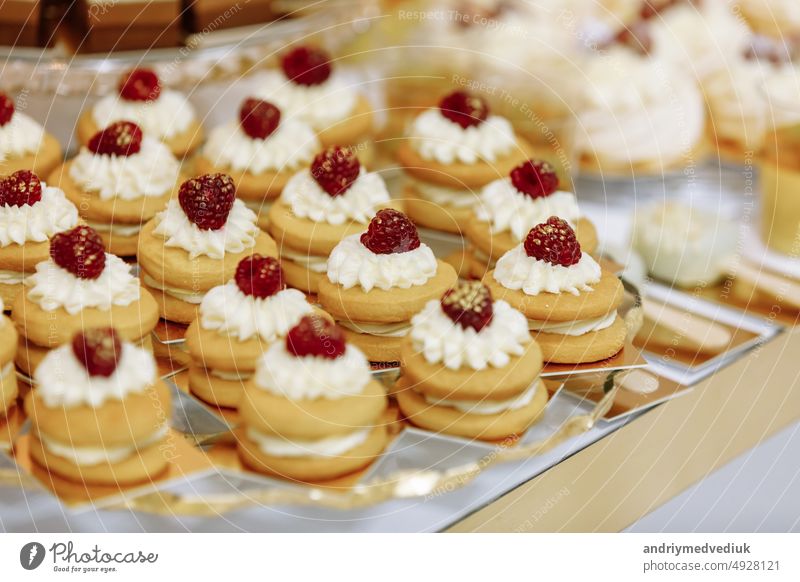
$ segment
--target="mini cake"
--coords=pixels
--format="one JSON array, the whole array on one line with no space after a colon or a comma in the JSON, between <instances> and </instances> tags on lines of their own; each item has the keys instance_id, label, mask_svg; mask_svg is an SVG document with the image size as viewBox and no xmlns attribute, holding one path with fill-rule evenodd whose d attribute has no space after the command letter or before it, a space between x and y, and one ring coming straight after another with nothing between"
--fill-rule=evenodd
<instances>
[{"instance_id":1,"label":"mini cake","mask_svg":"<svg viewBox=\"0 0 800 582\"><path fill-rule=\"evenodd\" d=\"M189 371L189 386L192 392L205 401L223 407L236 407L241 397L243 383L251 377L256 367L256 361L271 343L283 338L300 319L314 310L301 291L285 288L280 265L276 258L254 255L244 259L239 263L233 280L212 289L205 295L199 309L199 316L188 328L186 336L187 347L192 360Z\"/></svg>"},{"instance_id":2,"label":"mini cake","mask_svg":"<svg viewBox=\"0 0 800 582\"><path fill-rule=\"evenodd\" d=\"M178 198L172 198L165 209L143 227L139 240L138 259L143 286L152 292L159 305L161 317L170 321L188 324L196 318L198 308L208 290L231 279L240 260L253 253L277 257L277 247L268 235L259 230L255 214L236 198L233 178L224 174L210 174L188 180L181 185Z\"/></svg>"},{"instance_id":3,"label":"mini cake","mask_svg":"<svg viewBox=\"0 0 800 582\"><path fill-rule=\"evenodd\" d=\"M9 410L14 404L18 395L18 391L16 375L14 368L14 359L18 345L18 335L11 320L2 313L4 306L0 297L0 418L5 417Z\"/></svg>"},{"instance_id":4,"label":"mini cake","mask_svg":"<svg viewBox=\"0 0 800 582\"><path fill-rule=\"evenodd\" d=\"M113 123L93 136L86 147L82 147L78 155L55 171L48 181L59 186L79 209L82 217L101 236L108 252L121 256L135 256L140 227L165 206L177 188L180 174L180 165L166 146L154 138L143 135L141 129L134 123L123 121Z\"/></svg>"},{"instance_id":5,"label":"mini cake","mask_svg":"<svg viewBox=\"0 0 800 582\"><path fill-rule=\"evenodd\" d=\"M77 136L82 145L86 145L99 130L119 121L129 121L137 124L147 136L151 136L164 142L174 155L181 158L190 153L202 142L203 131L193 108L184 95L178 92L163 88L157 74L149 69L139 68L128 72L121 80L117 95L108 95L102 98L92 107L83 113L77 123Z\"/></svg>"},{"instance_id":6,"label":"mini cake","mask_svg":"<svg viewBox=\"0 0 800 582\"><path fill-rule=\"evenodd\" d=\"M25 279L34 271L37 264L49 258L49 239L56 234L74 228L79 223L78 209L64 196L64 191L41 182L36 174L28 170L20 170L0 179L0 297L4 300L6 308L10 309L17 295L21 292Z\"/></svg>"},{"instance_id":7,"label":"mini cake","mask_svg":"<svg viewBox=\"0 0 800 582\"><path fill-rule=\"evenodd\" d=\"M62 160L62 149L55 137L45 131L43 127L26 114L16 110L14 101L7 95L0 91L0 175L13 173L19 170L30 170L42 176L48 175Z\"/></svg>"},{"instance_id":8,"label":"mini cake","mask_svg":"<svg viewBox=\"0 0 800 582\"><path fill-rule=\"evenodd\" d=\"M302 119L316 131L323 146L338 145L355 146L363 160L372 152L373 112L369 101L355 90L354 82L345 78L340 72L335 70L328 54L322 49L312 46L298 46L281 55L280 70L272 70L261 76L257 96L277 105L287 116Z\"/></svg>"},{"instance_id":9,"label":"mini cake","mask_svg":"<svg viewBox=\"0 0 800 582\"><path fill-rule=\"evenodd\" d=\"M391 205L389 193L383 180L379 174L365 171L352 149L333 146L316 155L310 169L301 171L290 179L281 197L270 209L269 232L279 245L283 268L289 285L311 293L317 293L319 281L327 272L327 259L333 249L344 237L362 232L378 209Z\"/></svg>"},{"instance_id":10,"label":"mini cake","mask_svg":"<svg viewBox=\"0 0 800 582\"><path fill-rule=\"evenodd\" d=\"M127 485L149 481L166 471L169 457L162 448L168 433L168 423L171 413L171 401L168 387L158 379L154 357L147 351L125 340L111 328L87 327L86 332L78 332L70 342L50 352L35 371L36 389L28 393L25 402L25 410L31 421L30 455L33 461L53 474L72 481L101 485Z\"/></svg>"},{"instance_id":11,"label":"mini cake","mask_svg":"<svg viewBox=\"0 0 800 582\"><path fill-rule=\"evenodd\" d=\"M346 338L357 346L374 362L393 362L399 360L402 340L409 333L411 317L422 309L430 298L439 297L454 284L457 278L455 270L449 265L436 259L429 247L420 242L416 228L404 214L392 209L383 209L372 219L366 232L345 237L332 251L328 263L327 276L320 279L318 297L322 307L344 327Z\"/></svg>"},{"instance_id":12,"label":"mini cake","mask_svg":"<svg viewBox=\"0 0 800 582\"><path fill-rule=\"evenodd\" d=\"M525 316L504 301L494 302L488 288L478 281L460 284L437 299L429 301L421 312L412 318L412 328L402 345L402 376L394 391L401 410L407 419L417 425L430 430L470 438L495 440L522 435L539 416L548 400L547 391L539 378L542 365L541 351L530 335Z\"/></svg>"},{"instance_id":13,"label":"mini cake","mask_svg":"<svg viewBox=\"0 0 800 582\"><path fill-rule=\"evenodd\" d=\"M313 129L304 122L297 119L285 119L275 105L263 100L248 98L243 103L239 112L239 120L215 128L210 132L208 140L196 161L196 168L199 173L214 173L223 172L231 175L236 183L237 195L259 216L259 225L264 229L267 224L267 213L272 202L281 192L292 175L300 169L308 166L319 147L319 142Z\"/></svg>"},{"instance_id":14,"label":"mini cake","mask_svg":"<svg viewBox=\"0 0 800 582\"><path fill-rule=\"evenodd\" d=\"M17 296L12 309L12 318L21 332L20 345L16 359L17 366L29 376L50 349L70 341L75 334L85 328L113 325L123 338L138 343L147 341L158 320L158 306L150 294L140 287L139 281L131 272L131 267L115 255L105 253L102 240L94 230L87 226L78 226L72 230L54 235L50 245L50 259L37 264L35 273L28 278L25 290Z\"/></svg>"},{"instance_id":15,"label":"mini cake","mask_svg":"<svg viewBox=\"0 0 800 582\"><path fill-rule=\"evenodd\" d=\"M444 97L437 107L427 109L414 120L397 154L399 161L410 180L404 194L407 214L416 224L438 230L457 233L462 232L470 217L480 188L496 179L509 174L511 170L529 157L530 147L523 139L516 137L509 120L490 113L488 105L482 98L463 91L456 91Z\"/></svg>"},{"instance_id":16,"label":"mini cake","mask_svg":"<svg viewBox=\"0 0 800 582\"><path fill-rule=\"evenodd\" d=\"M241 426L237 432L239 454L245 465L255 470L298 481L321 481L336 478L363 468L372 462L384 449L387 443L387 430L381 419L388 403L383 387L372 378L366 357L356 346L346 344L341 330L323 318L316 316L306 316L290 330L285 340L274 344L258 360L254 377L247 383L239 407Z\"/></svg>"},{"instance_id":17,"label":"mini cake","mask_svg":"<svg viewBox=\"0 0 800 582\"><path fill-rule=\"evenodd\" d=\"M511 170L509 177L498 179L484 187L466 228L466 235L471 244L472 275L479 278L504 254L523 241L532 227L545 221L551 216L559 216L574 228L583 251L593 254L598 244L596 231L592 223L581 215L575 194L558 189L559 180L554 169L547 161L529 160Z\"/></svg>"},{"instance_id":18,"label":"mini cake","mask_svg":"<svg viewBox=\"0 0 800 582\"><path fill-rule=\"evenodd\" d=\"M484 282L491 290L494 297L505 300L528 317L528 324L540 347L545 361L553 363L576 364L602 360L617 354L624 345L627 329L617 310L623 299L623 286L613 273L603 272L599 264L587 253L583 253L571 227L563 219L552 217L545 222L532 228L525 241L508 252L499 259L495 269L485 275Z\"/></svg>"}]
</instances>

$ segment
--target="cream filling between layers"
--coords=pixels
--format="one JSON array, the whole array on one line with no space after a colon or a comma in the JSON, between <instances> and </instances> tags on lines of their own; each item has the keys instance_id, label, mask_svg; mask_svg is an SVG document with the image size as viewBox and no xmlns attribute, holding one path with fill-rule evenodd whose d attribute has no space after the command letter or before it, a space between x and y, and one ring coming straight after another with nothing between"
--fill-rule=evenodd
<instances>
[{"instance_id":1,"label":"cream filling between layers","mask_svg":"<svg viewBox=\"0 0 800 582\"><path fill-rule=\"evenodd\" d=\"M222 380L231 381L239 381L246 380L252 377L254 373L253 371L227 371L215 369L207 369L210 375Z\"/></svg>"},{"instance_id":2,"label":"cream filling between layers","mask_svg":"<svg viewBox=\"0 0 800 582\"><path fill-rule=\"evenodd\" d=\"M341 326L357 333L382 337L405 337L411 330L411 321L381 324L350 321L337 321L337 324Z\"/></svg>"},{"instance_id":3,"label":"cream filling between layers","mask_svg":"<svg viewBox=\"0 0 800 582\"><path fill-rule=\"evenodd\" d=\"M332 457L339 456L353 449L367 440L372 429L366 428L354 431L343 436L329 437L322 439L309 441L297 440L289 440L283 437L271 436L266 435L248 426L246 435L254 441L263 453L271 456L296 458L301 457Z\"/></svg>"},{"instance_id":4,"label":"cream filling between layers","mask_svg":"<svg viewBox=\"0 0 800 582\"><path fill-rule=\"evenodd\" d=\"M328 257L317 255L307 255L289 250L285 245L282 246L280 251L281 257L285 258L290 261L300 264L309 270L316 273L326 273L328 265Z\"/></svg>"},{"instance_id":5,"label":"cream filling between layers","mask_svg":"<svg viewBox=\"0 0 800 582\"><path fill-rule=\"evenodd\" d=\"M488 415L499 414L507 411L520 409L531 403L536 393L540 388L540 381L538 376L529 387L522 393L512 398L500 401L482 400L477 401L461 400L437 399L427 395L423 395L426 402L434 406L446 406L469 414Z\"/></svg>"},{"instance_id":6,"label":"cream filling between layers","mask_svg":"<svg viewBox=\"0 0 800 582\"><path fill-rule=\"evenodd\" d=\"M460 209L473 207L479 200L478 193L467 189L452 188L429 183L418 180L411 179L410 184L421 198L428 201L441 206L447 206Z\"/></svg>"},{"instance_id":7,"label":"cream filling between layers","mask_svg":"<svg viewBox=\"0 0 800 582\"><path fill-rule=\"evenodd\" d=\"M0 270L0 284L13 285L20 284L24 284L25 282L31 274L17 271L9 270Z\"/></svg>"},{"instance_id":8,"label":"cream filling between layers","mask_svg":"<svg viewBox=\"0 0 800 582\"><path fill-rule=\"evenodd\" d=\"M168 295L185 302L193 304L201 304L206 292L204 291L198 291L196 292L166 285L156 280L142 270L141 276L144 283L153 288L161 291Z\"/></svg>"},{"instance_id":9,"label":"cream filling between layers","mask_svg":"<svg viewBox=\"0 0 800 582\"><path fill-rule=\"evenodd\" d=\"M163 425L147 438L133 445L117 447L76 447L58 441L39 432L37 436L47 450L77 466L94 466L103 463L116 464L134 455L139 451L148 447L160 441L166 436L169 429L168 425Z\"/></svg>"},{"instance_id":10,"label":"cream filling between layers","mask_svg":"<svg viewBox=\"0 0 800 582\"><path fill-rule=\"evenodd\" d=\"M133 225L114 223L102 223L85 220L87 225L100 232L107 232L113 235L124 236L132 236L138 234L141 230L142 226L141 224Z\"/></svg>"},{"instance_id":11,"label":"cream filling between layers","mask_svg":"<svg viewBox=\"0 0 800 582\"><path fill-rule=\"evenodd\" d=\"M528 319L528 329L540 332L560 335L577 336L584 335L588 333L605 329L611 326L617 318L617 311L615 310L601 317L565 322L548 322Z\"/></svg>"}]
</instances>

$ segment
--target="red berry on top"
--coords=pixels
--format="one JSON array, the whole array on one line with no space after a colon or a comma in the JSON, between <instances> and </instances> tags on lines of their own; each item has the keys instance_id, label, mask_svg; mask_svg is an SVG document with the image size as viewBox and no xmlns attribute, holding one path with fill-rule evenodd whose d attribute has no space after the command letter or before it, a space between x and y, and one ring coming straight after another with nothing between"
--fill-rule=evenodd
<instances>
[{"instance_id":1,"label":"red berry on top","mask_svg":"<svg viewBox=\"0 0 800 582\"><path fill-rule=\"evenodd\" d=\"M91 376L109 377L116 369L122 348L120 340L115 330L110 327L105 328L90 328L76 334L72 341L72 349L75 356Z\"/></svg>"},{"instance_id":2,"label":"red berry on top","mask_svg":"<svg viewBox=\"0 0 800 582\"><path fill-rule=\"evenodd\" d=\"M0 126L3 126L10 122L15 112L15 105L13 100L3 92L0 92Z\"/></svg>"},{"instance_id":3,"label":"red berry on top","mask_svg":"<svg viewBox=\"0 0 800 582\"><path fill-rule=\"evenodd\" d=\"M106 257L103 242L95 230L88 226L80 225L71 230L56 234L50 241L50 256L56 264L81 279L96 279L102 274L105 265Z\"/></svg>"},{"instance_id":4,"label":"red berry on top","mask_svg":"<svg viewBox=\"0 0 800 582\"><path fill-rule=\"evenodd\" d=\"M557 265L568 267L579 262L582 255L581 248L574 231L565 220L557 217L550 217L547 221L536 226L530 230L524 242L524 247L528 256Z\"/></svg>"},{"instance_id":5,"label":"red berry on top","mask_svg":"<svg viewBox=\"0 0 800 582\"><path fill-rule=\"evenodd\" d=\"M119 86L119 94L125 100L147 102L157 100L160 95L161 87L159 79L157 75L153 70L145 68L138 68L130 71L121 80Z\"/></svg>"},{"instance_id":6,"label":"red berry on top","mask_svg":"<svg viewBox=\"0 0 800 582\"><path fill-rule=\"evenodd\" d=\"M546 197L555 192L558 188L559 180L554 169L548 162L541 160L528 160L513 169L510 174L511 181L516 190L532 198Z\"/></svg>"},{"instance_id":7,"label":"red berry on top","mask_svg":"<svg viewBox=\"0 0 800 582\"><path fill-rule=\"evenodd\" d=\"M179 192L179 202L181 207L189 220L203 230L218 230L224 226L235 200L235 189L234 180L228 175L219 173L217 174L209 174L187 180L181 186Z\"/></svg>"},{"instance_id":8,"label":"red berry on top","mask_svg":"<svg viewBox=\"0 0 800 582\"><path fill-rule=\"evenodd\" d=\"M280 110L274 105L266 101L254 98L248 98L243 103L239 111L240 120L240 124L244 132L250 137L254 139L265 139L274 133L280 123L281 115Z\"/></svg>"},{"instance_id":9,"label":"red berry on top","mask_svg":"<svg viewBox=\"0 0 800 582\"><path fill-rule=\"evenodd\" d=\"M284 289L283 274L279 261L272 257L265 257L257 254L241 259L237 267L234 279L238 288L246 295L262 298L269 297Z\"/></svg>"},{"instance_id":10,"label":"red berry on top","mask_svg":"<svg viewBox=\"0 0 800 582\"><path fill-rule=\"evenodd\" d=\"M488 117L489 113L489 108L486 102L482 97L473 95L465 91L458 90L449 94L442 99L439 104L439 108L441 113L444 117L465 129L473 126L477 126L484 122Z\"/></svg>"},{"instance_id":11,"label":"red berry on top","mask_svg":"<svg viewBox=\"0 0 800 582\"><path fill-rule=\"evenodd\" d=\"M445 293L441 300L442 311L453 321L461 325L463 329L471 328L476 331L480 331L493 320L493 301L489 289L479 281L460 282L456 287Z\"/></svg>"},{"instance_id":12,"label":"red berry on top","mask_svg":"<svg viewBox=\"0 0 800 582\"><path fill-rule=\"evenodd\" d=\"M0 182L0 205L9 206L14 206L33 205L41 199L42 193L42 188L41 183L37 175L31 171L27 170L18 170L12 174L3 178Z\"/></svg>"},{"instance_id":13,"label":"red berry on top","mask_svg":"<svg viewBox=\"0 0 800 582\"><path fill-rule=\"evenodd\" d=\"M312 46L301 46L291 50L283 55L281 62L282 69L287 78L297 84L309 86L323 83L330 77L332 69L329 55L322 49Z\"/></svg>"},{"instance_id":14,"label":"red berry on top","mask_svg":"<svg viewBox=\"0 0 800 582\"><path fill-rule=\"evenodd\" d=\"M298 324L289 331L286 337L286 347L289 352L299 357L309 356L322 357L328 359L335 359L344 354L346 346L343 332L340 328L328 320L318 315L307 315L302 318Z\"/></svg>"},{"instance_id":15,"label":"red berry on top","mask_svg":"<svg viewBox=\"0 0 800 582\"><path fill-rule=\"evenodd\" d=\"M93 135L88 144L88 149L96 154L103 155L130 156L140 152L143 134L139 126L133 122L125 121L117 121Z\"/></svg>"},{"instance_id":16,"label":"red berry on top","mask_svg":"<svg viewBox=\"0 0 800 582\"><path fill-rule=\"evenodd\" d=\"M362 244L375 254L384 254L403 253L416 249L421 245L416 227L406 215L396 210L387 208L379 211L371 221L366 232L361 235L360 240Z\"/></svg>"},{"instance_id":17,"label":"red berry on top","mask_svg":"<svg viewBox=\"0 0 800 582\"><path fill-rule=\"evenodd\" d=\"M333 197L344 194L357 179L361 168L359 161L351 147L331 146L319 153L312 162L310 170L312 176L322 189Z\"/></svg>"}]
</instances>

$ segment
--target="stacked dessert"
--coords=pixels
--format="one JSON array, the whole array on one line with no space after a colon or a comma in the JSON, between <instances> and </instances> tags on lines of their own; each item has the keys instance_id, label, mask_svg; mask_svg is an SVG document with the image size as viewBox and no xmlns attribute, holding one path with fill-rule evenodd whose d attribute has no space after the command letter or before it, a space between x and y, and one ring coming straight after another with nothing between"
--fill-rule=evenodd
<instances>
[{"instance_id":1,"label":"stacked dessert","mask_svg":"<svg viewBox=\"0 0 800 582\"><path fill-rule=\"evenodd\" d=\"M152 292L159 305L161 317L172 322L188 324L194 320L199 306L208 290L231 279L240 260L254 253L269 256L277 256L277 249L272 239L258 228L255 214L235 197L235 186L232 178L224 174L210 174L188 180L181 185L178 199L172 198L164 209L142 228L137 255L144 287Z\"/></svg>"},{"instance_id":2,"label":"stacked dessert","mask_svg":"<svg viewBox=\"0 0 800 582\"><path fill-rule=\"evenodd\" d=\"M346 236L360 233L379 209L391 205L389 193L380 174L365 171L352 148L332 146L317 154L310 168L294 175L289 181L280 198L270 209L269 232L278 244L287 281L292 286L312 294L318 291L319 281L326 274L328 257L335 246Z\"/></svg>"},{"instance_id":3,"label":"stacked dessert","mask_svg":"<svg viewBox=\"0 0 800 582\"><path fill-rule=\"evenodd\" d=\"M11 320L2 313L4 306L0 298L0 419L6 416L15 403L18 395L17 381L14 366L14 359L18 345L18 334Z\"/></svg>"},{"instance_id":4,"label":"stacked dessert","mask_svg":"<svg viewBox=\"0 0 800 582\"><path fill-rule=\"evenodd\" d=\"M80 210L81 217L100 234L108 251L121 256L131 256L136 254L139 233L143 223L151 219L165 206L176 190L180 175L180 165L167 147L156 139L144 135L138 125L127 121L117 121L96 133L75 157L58 168L49 179L50 183L58 185Z\"/></svg>"},{"instance_id":5,"label":"stacked dessert","mask_svg":"<svg viewBox=\"0 0 800 582\"><path fill-rule=\"evenodd\" d=\"M19 349L16 358L17 366L30 377L50 349L68 342L83 329L113 325L119 335L127 340L140 343L146 341L158 321L158 306L149 292L141 288L139 281L131 272L131 267L118 257L105 252L102 238L89 226L78 226L71 230L56 234L50 244L50 258L37 264L34 273L28 278L24 291L18 294L12 308L12 317L21 333Z\"/></svg>"},{"instance_id":6,"label":"stacked dessert","mask_svg":"<svg viewBox=\"0 0 800 582\"><path fill-rule=\"evenodd\" d=\"M77 208L64 196L64 191L41 182L36 174L28 170L19 170L8 176L0 178L0 297L5 303L6 308L10 309L18 294L22 292L24 282L34 271L38 263L48 259L50 247L50 239L58 233L69 230L77 226L79 219Z\"/></svg>"},{"instance_id":7,"label":"stacked dessert","mask_svg":"<svg viewBox=\"0 0 800 582\"><path fill-rule=\"evenodd\" d=\"M193 108L184 95L176 91L163 88L157 74L149 69L137 68L124 75L119 84L118 95L107 95L83 113L78 121L76 130L79 141L86 146L98 131L118 121L128 121L137 124L145 134L163 141L176 157L182 158L193 151L202 141L203 131Z\"/></svg>"},{"instance_id":8,"label":"stacked dessert","mask_svg":"<svg viewBox=\"0 0 800 582\"><path fill-rule=\"evenodd\" d=\"M162 448L167 437L171 406L169 388L157 378L155 361L151 353L126 341L112 328L87 325L86 330L75 334L70 342L50 352L36 369L35 378L38 387L25 398L25 410L31 421L30 455L33 461L50 472L71 481L103 485L127 485L150 481L166 470L169 458Z\"/></svg>"},{"instance_id":9,"label":"stacked dessert","mask_svg":"<svg viewBox=\"0 0 800 582\"><path fill-rule=\"evenodd\" d=\"M359 470L373 461L387 445L387 431L381 421L387 402L383 388L371 377L368 361L356 346L346 344L341 330L320 316L306 316L290 330L285 340L274 344L258 361L255 376L247 384L239 407L242 425L238 432L239 455L246 466L258 471L300 481L318 481L331 479Z\"/></svg>"},{"instance_id":10,"label":"stacked dessert","mask_svg":"<svg viewBox=\"0 0 800 582\"><path fill-rule=\"evenodd\" d=\"M545 362L575 364L598 361L614 356L623 348L627 330L624 322L616 312L623 299L623 286L613 273L604 271L588 253L583 253L572 228L561 218L551 217L547 221L532 228L524 242L515 247L499 259L495 269L486 274L483 280L496 298L505 300L528 317L528 325L540 346Z\"/></svg>"},{"instance_id":11,"label":"stacked dessert","mask_svg":"<svg viewBox=\"0 0 800 582\"><path fill-rule=\"evenodd\" d=\"M287 116L302 119L316 131L323 146L340 145L353 147L364 161L370 162L372 152L373 114L372 107L366 97L357 91L353 81L336 69L329 55L320 47L303 45L292 48L281 56L280 67L261 76L257 96L277 105Z\"/></svg>"},{"instance_id":12,"label":"stacked dessert","mask_svg":"<svg viewBox=\"0 0 800 582\"><path fill-rule=\"evenodd\" d=\"M540 415L548 399L547 391L539 377L542 366L542 354L537 344L530 336L525 316L502 300L494 301L488 288L479 281L458 284L439 299L428 301L422 311L413 317L411 332L402 345L402 376L395 388L395 394L401 411L412 423L430 430L473 439L494 440L521 436Z\"/></svg>"},{"instance_id":13,"label":"stacked dessert","mask_svg":"<svg viewBox=\"0 0 800 582\"><path fill-rule=\"evenodd\" d=\"M401 212L391 209L382 209L372 219L366 232L345 237L333 250L328 261L327 276L320 279L318 296L322 307L344 327L346 338L357 346L374 362L393 362L399 360L402 341L409 331L411 317L422 309L428 300L440 296L455 283L457 276L452 266L436 259L429 247L420 242L415 225Z\"/></svg>"},{"instance_id":14,"label":"stacked dessert","mask_svg":"<svg viewBox=\"0 0 800 582\"><path fill-rule=\"evenodd\" d=\"M478 278L482 277L488 268L492 268L500 257L524 240L531 228L553 216L559 216L573 227L583 250L591 254L596 250L598 242L594 225L581 214L575 194L559 189L559 180L554 169L548 162L541 160L528 160L512 170L508 176L494 181L484 187L475 208L474 214L467 224L465 235L471 244L469 255L471 275Z\"/></svg>"},{"instance_id":15,"label":"stacked dessert","mask_svg":"<svg viewBox=\"0 0 800 582\"><path fill-rule=\"evenodd\" d=\"M462 91L456 91L444 97L437 107L428 109L414 119L397 156L410 181L404 193L406 212L416 224L437 230L456 233L462 233L470 217L480 188L496 179L508 175L512 169L530 156L530 146L516 135L508 120L490 113L488 105L482 97Z\"/></svg>"},{"instance_id":16,"label":"stacked dessert","mask_svg":"<svg viewBox=\"0 0 800 582\"><path fill-rule=\"evenodd\" d=\"M240 399L244 382L252 376L258 358L270 344L284 338L289 330L304 316L314 311L301 291L285 288L280 264L275 258L253 255L242 260L238 265L233 280L212 289L206 294L200 306L198 318L189 326L186 335L187 347L192 359L189 371L189 386L191 391L205 401L218 406L236 408Z\"/></svg>"},{"instance_id":17,"label":"stacked dessert","mask_svg":"<svg viewBox=\"0 0 800 582\"><path fill-rule=\"evenodd\" d=\"M15 102L4 92L0 91L0 175L12 173L19 170L30 170L42 176L48 175L60 162L62 158L62 149L55 137L45 131L40 124L24 113L16 110Z\"/></svg>"}]
</instances>

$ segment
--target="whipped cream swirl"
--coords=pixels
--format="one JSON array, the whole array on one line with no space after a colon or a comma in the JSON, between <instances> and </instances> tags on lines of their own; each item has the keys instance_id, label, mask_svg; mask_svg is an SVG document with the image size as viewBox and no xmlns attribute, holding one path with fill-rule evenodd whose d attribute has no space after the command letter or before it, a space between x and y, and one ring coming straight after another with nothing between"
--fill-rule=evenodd
<instances>
[{"instance_id":1,"label":"whipped cream swirl","mask_svg":"<svg viewBox=\"0 0 800 582\"><path fill-rule=\"evenodd\" d=\"M501 299L493 303L493 316L491 322L478 332L471 327L465 328L451 319L442 310L439 299L429 301L422 310L412 318L411 336L414 349L420 352L429 363L434 364L442 363L446 368L457 370L466 367L476 370L483 370L489 367L501 368L509 364L512 356L520 356L531 339L525 316Z\"/></svg>"},{"instance_id":2,"label":"whipped cream swirl","mask_svg":"<svg viewBox=\"0 0 800 582\"><path fill-rule=\"evenodd\" d=\"M123 340L120 356L115 370L109 377L91 376L75 356L70 342L48 352L34 372L37 393L49 408L63 407L68 408L84 405L97 408L110 400L123 400L128 394L142 393L157 380L156 364L152 354L146 350Z\"/></svg>"},{"instance_id":3,"label":"whipped cream swirl","mask_svg":"<svg viewBox=\"0 0 800 582\"><path fill-rule=\"evenodd\" d=\"M311 174L310 170L304 170L296 174L288 181L281 195L284 202L289 205L296 216L309 219L315 222L326 222L333 225L341 225L351 222L368 224L378 209L389 202L390 197L384 181L379 174L366 171L362 168L359 176L343 194L333 197L323 190Z\"/></svg>"},{"instance_id":4,"label":"whipped cream swirl","mask_svg":"<svg viewBox=\"0 0 800 582\"><path fill-rule=\"evenodd\" d=\"M477 217L484 222L489 222L492 233L510 232L516 241L523 241L532 227L547 221L550 216L558 216L574 227L581 216L575 195L565 191L557 191L545 197L532 198L518 191L513 185L510 178L503 178L492 182L484 187L475 210Z\"/></svg>"},{"instance_id":5,"label":"whipped cream swirl","mask_svg":"<svg viewBox=\"0 0 800 582\"><path fill-rule=\"evenodd\" d=\"M426 160L431 160L444 164L452 164L459 163L473 165L482 161L492 162L509 154L516 146L516 140L513 129L509 121L502 117L491 115L480 125L464 128L442 116L438 108L430 108L421 114L414 120L410 129L411 146Z\"/></svg>"},{"instance_id":6,"label":"whipped cream swirl","mask_svg":"<svg viewBox=\"0 0 800 582\"><path fill-rule=\"evenodd\" d=\"M127 101L116 95L109 95L102 98L96 103L92 111L93 120L98 128L104 128L117 121L131 121L139 125L145 135L155 136L161 139L170 139L188 130L196 117L195 111L183 94L170 90L163 89L156 100L147 102L141 101Z\"/></svg>"},{"instance_id":7,"label":"whipped cream swirl","mask_svg":"<svg viewBox=\"0 0 800 582\"><path fill-rule=\"evenodd\" d=\"M285 342L276 342L262 355L257 364L254 380L257 387L279 396L292 400L336 399L361 394L371 379L369 364L364 354L353 345L348 345L342 355L334 359L313 356L299 357L292 354L286 349Z\"/></svg>"},{"instance_id":8,"label":"whipped cream swirl","mask_svg":"<svg viewBox=\"0 0 800 582\"><path fill-rule=\"evenodd\" d=\"M61 308L73 315L88 307L106 311L115 306L127 306L140 298L139 280L131 273L131 267L117 256L106 253L106 263L103 271L96 279L82 279L59 266L51 260L43 261L36 265L36 272L24 281L30 288L27 297L46 311L52 311Z\"/></svg>"},{"instance_id":9,"label":"whipped cream swirl","mask_svg":"<svg viewBox=\"0 0 800 582\"><path fill-rule=\"evenodd\" d=\"M163 196L172 190L179 177L180 165L171 152L163 143L150 137L145 136L142 141L141 149L138 153L128 156L96 154L84 146L71 162L69 174L73 181L85 192L97 192L102 201L117 198L124 200L135 200L143 197Z\"/></svg>"},{"instance_id":10,"label":"whipped cream swirl","mask_svg":"<svg viewBox=\"0 0 800 582\"><path fill-rule=\"evenodd\" d=\"M217 230L202 230L188 219L177 199L171 199L165 210L156 215L156 226L153 233L166 239L165 246L181 248L186 251L191 259L204 255L214 259L222 259L226 253L239 253L254 246L259 231L256 214L244 205L241 200L236 199L224 226Z\"/></svg>"},{"instance_id":11,"label":"whipped cream swirl","mask_svg":"<svg viewBox=\"0 0 800 582\"><path fill-rule=\"evenodd\" d=\"M223 285L212 288L203 298L200 308L200 324L203 329L216 331L236 338L240 341L245 341L257 335L266 342L271 342L286 335L291 328L305 315L312 311L312 306L307 302L303 293L295 289L285 289L270 297L260 298L244 294L238 287L235 282L231 281Z\"/></svg>"},{"instance_id":12,"label":"whipped cream swirl","mask_svg":"<svg viewBox=\"0 0 800 582\"><path fill-rule=\"evenodd\" d=\"M592 291L592 284L599 282L601 275L601 267L588 253L583 253L579 261L575 264L568 267L557 265L528 256L522 243L506 253L498 260L494 273L494 279L507 288L513 290L521 290L528 295L537 295L543 292L556 294L566 292L577 295L584 291Z\"/></svg>"},{"instance_id":13,"label":"whipped cream swirl","mask_svg":"<svg viewBox=\"0 0 800 582\"><path fill-rule=\"evenodd\" d=\"M528 325L529 329L539 332L561 335L574 336L580 336L588 333L605 329L611 326L617 318L617 311L613 311L605 315L595 318L581 320L562 322L541 321L528 319Z\"/></svg>"},{"instance_id":14,"label":"whipped cream swirl","mask_svg":"<svg viewBox=\"0 0 800 582\"><path fill-rule=\"evenodd\" d=\"M341 436L334 436L311 441L291 440L278 436L266 435L248 426L246 433L249 438L255 442L264 454L280 457L333 457L342 455L366 441L372 429L368 428L360 429Z\"/></svg>"},{"instance_id":15,"label":"whipped cream swirl","mask_svg":"<svg viewBox=\"0 0 800 582\"><path fill-rule=\"evenodd\" d=\"M424 284L436 275L438 265L435 256L429 247L423 243L416 249L404 253L376 254L371 251L360 242L360 234L356 234L344 238L333 250L328 260L327 276L330 281L347 289L359 285L366 293L375 288L386 290L394 288L407 288Z\"/></svg>"},{"instance_id":16,"label":"whipped cream swirl","mask_svg":"<svg viewBox=\"0 0 800 582\"><path fill-rule=\"evenodd\" d=\"M215 128L211 131L202 154L217 166L251 174L258 175L268 171L277 172L294 170L309 163L320 148L320 144L313 129L302 121L289 119L281 122L274 132L265 139L255 139L243 132L239 123L231 122Z\"/></svg>"},{"instance_id":17,"label":"whipped cream swirl","mask_svg":"<svg viewBox=\"0 0 800 582\"><path fill-rule=\"evenodd\" d=\"M14 206L6 205L0 206L0 247L5 247L13 244L22 245L28 242L43 242L48 240L57 233L71 229L78 224L79 218L77 208L65 196L61 189L47 185L42 181L42 195L40 200L31 205Z\"/></svg>"},{"instance_id":18,"label":"whipped cream swirl","mask_svg":"<svg viewBox=\"0 0 800 582\"><path fill-rule=\"evenodd\" d=\"M4 125L0 127L0 161L21 157L38 152L44 137L44 128L30 117L23 113L15 111L10 121Z\"/></svg>"}]
</instances>

